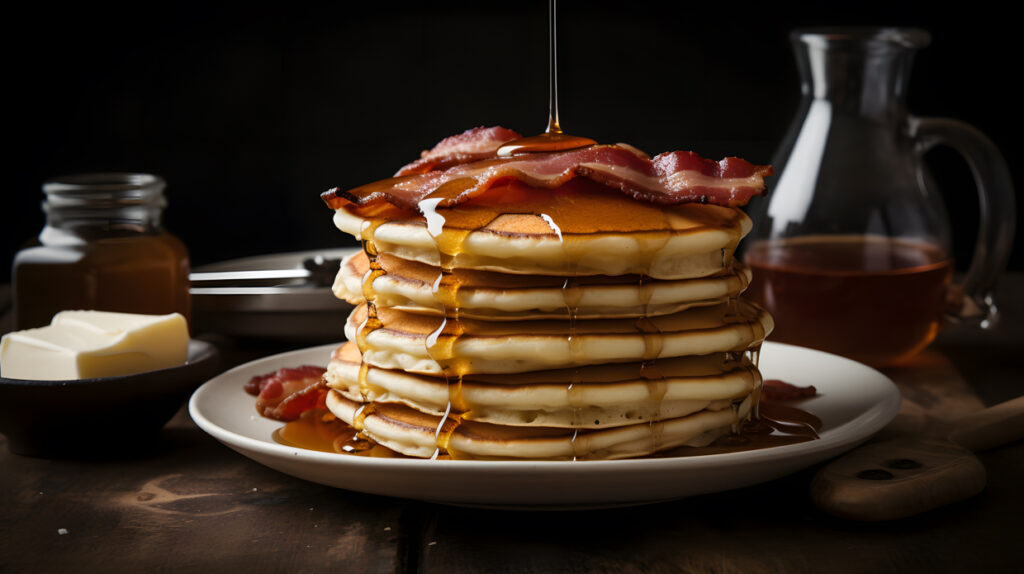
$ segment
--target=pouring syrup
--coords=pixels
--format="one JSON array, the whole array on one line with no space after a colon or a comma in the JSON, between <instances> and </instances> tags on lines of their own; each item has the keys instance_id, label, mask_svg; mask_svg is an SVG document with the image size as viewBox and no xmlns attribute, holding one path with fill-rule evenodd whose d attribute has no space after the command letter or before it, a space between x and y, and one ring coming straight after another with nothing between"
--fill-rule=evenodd
<instances>
[{"instance_id":1,"label":"pouring syrup","mask_svg":"<svg viewBox=\"0 0 1024 574\"><path fill-rule=\"evenodd\" d=\"M549 115L547 127L544 133L511 141L501 146L497 152L498 157L509 157L524 153L549 152L563 151L598 144L593 139L565 134L560 125L558 109L557 36L557 24L556 20L557 0L549 0Z\"/></svg>"}]
</instances>

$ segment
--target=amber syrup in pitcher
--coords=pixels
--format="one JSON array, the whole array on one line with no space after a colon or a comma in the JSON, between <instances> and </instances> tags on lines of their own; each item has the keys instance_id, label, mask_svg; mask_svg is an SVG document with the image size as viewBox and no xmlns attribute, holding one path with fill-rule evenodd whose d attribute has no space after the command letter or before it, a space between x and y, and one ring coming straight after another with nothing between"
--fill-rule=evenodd
<instances>
[{"instance_id":1,"label":"amber syrup in pitcher","mask_svg":"<svg viewBox=\"0 0 1024 574\"><path fill-rule=\"evenodd\" d=\"M942 249L922 241L868 236L810 236L794 239L761 241L751 246L743 258L753 271L753 279L745 295L766 308L776 319L775 329L769 339L836 353L874 366L885 366L909 357L929 344L936 335L942 320L953 269L952 261Z\"/></svg>"}]
</instances>

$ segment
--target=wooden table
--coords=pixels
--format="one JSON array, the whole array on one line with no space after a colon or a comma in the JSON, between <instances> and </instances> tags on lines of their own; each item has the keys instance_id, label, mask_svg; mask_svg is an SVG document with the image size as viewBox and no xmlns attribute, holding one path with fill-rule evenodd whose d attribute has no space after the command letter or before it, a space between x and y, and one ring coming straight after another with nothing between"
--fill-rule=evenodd
<instances>
[{"instance_id":1,"label":"wooden table","mask_svg":"<svg viewBox=\"0 0 1024 574\"><path fill-rule=\"evenodd\" d=\"M328 488L280 474L238 455L197 429L183 409L167 426L159 443L140 457L99 461L50 460L12 455L0 443L0 572L192 572L196 571L299 572L592 572L1021 572L1024 560L1024 440L979 454L989 474L986 491L972 499L904 520L869 524L844 521L823 514L809 501L808 484L816 468L750 488L642 507L565 512L517 512L469 509L381 497ZM991 332L952 328L911 366L889 371L905 395L903 412L882 434L915 432L929 427L929 416L965 413L1024 393L1024 275L1009 276L1001 288L1004 322ZM228 346L228 356L239 361L280 349Z\"/></svg>"}]
</instances>

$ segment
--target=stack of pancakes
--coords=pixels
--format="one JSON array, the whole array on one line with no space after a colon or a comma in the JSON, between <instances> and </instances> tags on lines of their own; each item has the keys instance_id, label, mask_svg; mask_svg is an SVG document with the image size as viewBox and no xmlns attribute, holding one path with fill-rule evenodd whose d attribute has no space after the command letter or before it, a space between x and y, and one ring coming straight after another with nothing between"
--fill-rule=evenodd
<instances>
[{"instance_id":1,"label":"stack of pancakes","mask_svg":"<svg viewBox=\"0 0 1024 574\"><path fill-rule=\"evenodd\" d=\"M519 183L495 186L485 199L434 210L422 205L421 213L345 205L335 210L335 225L363 242L364 250L344 260L334 286L335 295L356 305L344 330L349 341L334 352L327 370L328 406L333 413L376 442L408 456L483 459L608 459L641 456L681 446L704 446L735 429L753 410L762 383L755 362L757 348L773 325L764 310L739 298L749 281L750 272L732 258L737 243L750 229L750 219L738 208L698 204L656 206L589 182L577 182L563 190L532 190ZM501 201L504 193L517 201Z\"/></svg>"}]
</instances>

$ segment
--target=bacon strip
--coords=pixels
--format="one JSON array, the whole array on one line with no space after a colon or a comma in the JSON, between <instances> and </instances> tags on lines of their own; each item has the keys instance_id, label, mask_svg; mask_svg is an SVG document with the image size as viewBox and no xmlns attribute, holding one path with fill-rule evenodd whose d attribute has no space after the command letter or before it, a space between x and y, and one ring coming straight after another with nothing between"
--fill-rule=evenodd
<instances>
[{"instance_id":1,"label":"bacon strip","mask_svg":"<svg viewBox=\"0 0 1024 574\"><path fill-rule=\"evenodd\" d=\"M727 158L717 162L703 158L692 152L672 152L659 155L652 160L639 156L626 147L597 145L561 152L524 154L507 158L481 160L388 179L348 190L334 188L322 194L322 198L333 210L350 203L360 206L383 201L402 209L417 210L421 201L432 198L439 207L450 207L464 202L505 181L517 179L533 187L556 188L579 175L630 195L636 199L657 204L674 204L696 202L732 207L744 205L751 197L765 193L763 178L773 173L772 166L757 166L738 158Z\"/></svg>"},{"instance_id":2,"label":"bacon strip","mask_svg":"<svg viewBox=\"0 0 1024 574\"><path fill-rule=\"evenodd\" d=\"M492 128L478 127L444 139L432 149L421 153L421 158L401 168L395 175L400 176L419 174L460 164L494 157L498 148L505 143L523 137L515 131L497 126Z\"/></svg>"},{"instance_id":3,"label":"bacon strip","mask_svg":"<svg viewBox=\"0 0 1024 574\"><path fill-rule=\"evenodd\" d=\"M284 421L296 420L303 411L323 405L327 391L326 384L321 380L326 369L310 365L293 368L283 368L275 372L254 377L244 385L244 390L250 394L257 395L256 408L259 413L266 417Z\"/></svg>"},{"instance_id":4,"label":"bacon strip","mask_svg":"<svg viewBox=\"0 0 1024 574\"><path fill-rule=\"evenodd\" d=\"M817 394L815 386L798 386L776 379L763 380L761 400L774 401L789 401L812 397Z\"/></svg>"}]
</instances>

